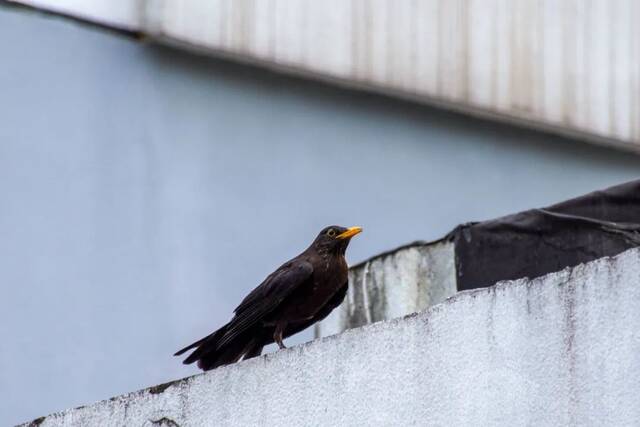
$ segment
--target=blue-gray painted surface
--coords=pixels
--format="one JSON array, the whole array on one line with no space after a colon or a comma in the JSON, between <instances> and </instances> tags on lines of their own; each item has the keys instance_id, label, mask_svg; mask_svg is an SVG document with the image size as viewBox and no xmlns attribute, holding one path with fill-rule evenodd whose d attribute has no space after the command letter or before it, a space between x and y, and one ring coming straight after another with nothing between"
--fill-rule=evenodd
<instances>
[{"instance_id":1,"label":"blue-gray painted surface","mask_svg":"<svg viewBox=\"0 0 640 427\"><path fill-rule=\"evenodd\" d=\"M640 158L538 133L489 123L371 95L361 94L273 75L265 71L220 62L149 45L67 21L0 7L0 340L0 424L14 423L196 372L170 356L172 352L224 322L239 299L278 264L305 247L319 228L330 223L363 225L365 232L354 241L348 257L355 262L406 241L437 238L460 222L484 219L553 202L639 176Z\"/></svg>"}]
</instances>

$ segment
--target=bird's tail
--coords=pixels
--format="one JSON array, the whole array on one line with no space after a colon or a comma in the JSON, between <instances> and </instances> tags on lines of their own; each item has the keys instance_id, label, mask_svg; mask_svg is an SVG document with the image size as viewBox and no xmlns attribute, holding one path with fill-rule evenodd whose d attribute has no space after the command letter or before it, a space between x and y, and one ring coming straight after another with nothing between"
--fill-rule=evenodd
<instances>
[{"instance_id":1,"label":"bird's tail","mask_svg":"<svg viewBox=\"0 0 640 427\"><path fill-rule=\"evenodd\" d=\"M176 352L173 356L178 356L191 349L196 348L183 362L185 364L190 364L197 361L198 367L206 371L224 365L236 362L243 356L247 358L258 356L262 351L263 346L255 335L248 331L219 347L218 343L226 331L228 325L226 325L208 336L203 338Z\"/></svg>"},{"instance_id":2,"label":"bird's tail","mask_svg":"<svg viewBox=\"0 0 640 427\"><path fill-rule=\"evenodd\" d=\"M186 352L187 351L199 346L210 337L214 334L212 334L208 336L189 345L174 353L174 356L179 356Z\"/></svg>"}]
</instances>

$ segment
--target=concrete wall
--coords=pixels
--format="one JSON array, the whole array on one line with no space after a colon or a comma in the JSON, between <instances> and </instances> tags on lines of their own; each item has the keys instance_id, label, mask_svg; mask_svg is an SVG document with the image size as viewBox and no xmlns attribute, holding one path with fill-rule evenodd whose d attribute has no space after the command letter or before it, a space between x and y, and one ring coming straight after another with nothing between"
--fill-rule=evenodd
<instances>
[{"instance_id":1,"label":"concrete wall","mask_svg":"<svg viewBox=\"0 0 640 427\"><path fill-rule=\"evenodd\" d=\"M605 258L533 280L503 282L492 288L464 292L421 314L364 327L246 362L39 419L40 426L100 425L241 426L257 425L280 426L380 426L385 425L456 426L635 426L640 418L640 320L640 250L634 248L614 258Z\"/></svg>"},{"instance_id":2,"label":"concrete wall","mask_svg":"<svg viewBox=\"0 0 640 427\"><path fill-rule=\"evenodd\" d=\"M171 353L226 321L233 307L276 266L305 247L322 226L332 223L363 225L366 232L354 240L347 256L354 262L412 240L439 238L460 222L487 219L531 207L542 206L639 176L640 159L537 133L523 131L377 97L307 83L147 45L65 21L0 7L0 281L3 291L0 301L0 426L194 373L194 367L183 367Z\"/></svg>"},{"instance_id":3,"label":"concrete wall","mask_svg":"<svg viewBox=\"0 0 640 427\"><path fill-rule=\"evenodd\" d=\"M457 292L455 257L455 244L444 241L433 243L419 242L393 250L370 259L351 268L349 274L349 290L343 303L338 307L323 321L315 325L315 338L339 333L349 329L384 320L388 320L424 310L443 301Z\"/></svg>"}]
</instances>

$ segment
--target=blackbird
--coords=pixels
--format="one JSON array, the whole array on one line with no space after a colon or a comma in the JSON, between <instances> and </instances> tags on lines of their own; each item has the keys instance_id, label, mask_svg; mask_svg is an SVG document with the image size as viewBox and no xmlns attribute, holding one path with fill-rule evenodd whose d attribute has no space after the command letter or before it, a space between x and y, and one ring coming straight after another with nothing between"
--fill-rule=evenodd
<instances>
[{"instance_id":1,"label":"blackbird","mask_svg":"<svg viewBox=\"0 0 640 427\"><path fill-rule=\"evenodd\" d=\"M351 238L362 231L362 227L352 227L328 226L321 231L310 246L303 252L281 266L252 291L244 299L234 311L234 317L218 330L178 351L174 356L178 356L189 350L196 348L182 363L189 364L197 361L197 366L205 371L221 366L261 355L264 346L276 342L281 349L285 347L283 339L303 330L324 318L344 300L348 286L348 268L344 255Z\"/></svg>"}]
</instances>

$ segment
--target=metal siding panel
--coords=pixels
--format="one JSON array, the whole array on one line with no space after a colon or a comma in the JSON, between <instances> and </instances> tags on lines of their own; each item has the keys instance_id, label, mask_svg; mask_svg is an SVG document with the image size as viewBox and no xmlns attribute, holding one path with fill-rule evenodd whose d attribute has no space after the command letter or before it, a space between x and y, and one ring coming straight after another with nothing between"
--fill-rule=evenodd
<instances>
[{"instance_id":1,"label":"metal siding panel","mask_svg":"<svg viewBox=\"0 0 640 427\"><path fill-rule=\"evenodd\" d=\"M609 20L610 4L609 0L593 0L591 12L591 22L592 26L591 35L591 51L589 63L589 68L591 75L589 89L591 97L590 107L591 111L590 130L600 134L606 134L609 132L610 114L610 87L609 83L610 75L609 71L610 67L610 35Z\"/></svg>"},{"instance_id":2,"label":"metal siding panel","mask_svg":"<svg viewBox=\"0 0 640 427\"><path fill-rule=\"evenodd\" d=\"M144 0L9 0L10 2L23 4L72 16L98 23L128 30L137 31L141 27L143 4Z\"/></svg>"},{"instance_id":3,"label":"metal siding panel","mask_svg":"<svg viewBox=\"0 0 640 427\"><path fill-rule=\"evenodd\" d=\"M469 48L468 52L469 74L469 90L470 102L475 105L490 108L492 107L491 84L480 84L480 82L491 82L493 77L493 69L495 65L492 55L486 49L487 46L492 46L494 33L493 33L494 13L497 1L493 0L488 1L482 0L469 0L468 4L469 24L469 34L468 38Z\"/></svg>"},{"instance_id":4,"label":"metal siding panel","mask_svg":"<svg viewBox=\"0 0 640 427\"><path fill-rule=\"evenodd\" d=\"M159 39L209 49L213 54L224 53L301 73L333 79L427 102L442 101L449 107L535 125L623 146L633 143L640 148L640 52L640 6L636 0L400 0L328 0L323 2L274 0L142 0L130 1L26 0L22 2L116 25L130 25Z\"/></svg>"}]
</instances>

